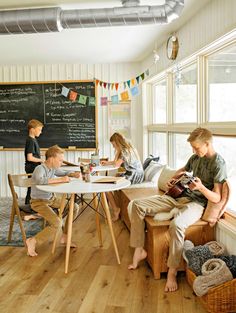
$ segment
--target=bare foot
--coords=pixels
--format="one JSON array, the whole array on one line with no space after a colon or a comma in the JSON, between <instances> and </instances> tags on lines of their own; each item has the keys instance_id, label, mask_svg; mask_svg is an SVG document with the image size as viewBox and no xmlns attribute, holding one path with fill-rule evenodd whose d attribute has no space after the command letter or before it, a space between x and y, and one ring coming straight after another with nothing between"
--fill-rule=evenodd
<instances>
[{"instance_id":1,"label":"bare foot","mask_svg":"<svg viewBox=\"0 0 236 313\"><path fill-rule=\"evenodd\" d=\"M67 242L67 235L65 234L63 234L61 238L60 243L62 246L66 246ZM77 245L75 243L71 242L70 247L71 248L77 248Z\"/></svg>"},{"instance_id":2,"label":"bare foot","mask_svg":"<svg viewBox=\"0 0 236 313\"><path fill-rule=\"evenodd\" d=\"M145 249L142 247L137 247L134 252L133 259L133 263L128 266L128 269L136 269L138 266L139 262L147 257L147 253Z\"/></svg>"},{"instance_id":3,"label":"bare foot","mask_svg":"<svg viewBox=\"0 0 236 313\"><path fill-rule=\"evenodd\" d=\"M177 279L176 281L177 270L174 268L169 268L167 276L167 280L165 288L165 292L173 292L177 290L178 288Z\"/></svg>"},{"instance_id":4,"label":"bare foot","mask_svg":"<svg viewBox=\"0 0 236 313\"><path fill-rule=\"evenodd\" d=\"M26 241L27 251L27 255L31 256L32 257L33 257L38 255L35 250L36 244L36 239L33 237L29 238Z\"/></svg>"},{"instance_id":5,"label":"bare foot","mask_svg":"<svg viewBox=\"0 0 236 313\"><path fill-rule=\"evenodd\" d=\"M23 221L35 220L40 218L42 217L36 214L31 214L29 215L25 215L23 219L25 220Z\"/></svg>"},{"instance_id":6,"label":"bare foot","mask_svg":"<svg viewBox=\"0 0 236 313\"><path fill-rule=\"evenodd\" d=\"M118 220L120 215L120 208L117 208L117 209L113 211L113 215L112 220L114 222Z\"/></svg>"}]
</instances>

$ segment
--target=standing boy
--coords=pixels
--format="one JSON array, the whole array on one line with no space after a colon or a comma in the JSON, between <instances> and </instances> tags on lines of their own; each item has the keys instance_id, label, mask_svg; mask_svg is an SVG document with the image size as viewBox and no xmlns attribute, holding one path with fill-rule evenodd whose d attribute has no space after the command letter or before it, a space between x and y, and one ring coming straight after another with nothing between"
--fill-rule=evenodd
<instances>
[{"instance_id":1,"label":"standing boy","mask_svg":"<svg viewBox=\"0 0 236 313\"><path fill-rule=\"evenodd\" d=\"M46 159L44 163L36 167L33 173L32 177L32 181L33 185L31 189L31 199L30 203L33 210L37 212L48 222L49 226L46 227L34 237L29 238L26 240L27 250L29 256L37 256L35 249L37 244L45 241L50 238L52 234L61 229L63 230L60 242L65 245L67 241L67 218L66 220L65 227L62 227L62 221L52 208L59 208L60 204L60 199L57 199L54 194L37 189L34 185L43 185L57 183L65 183L70 181L70 177L80 178L80 172L74 172L61 170L60 168L63 162L64 156L64 151L57 145L51 147L47 150L45 155ZM76 216L78 212L78 207L76 203L74 206L74 216Z\"/></svg>"},{"instance_id":2,"label":"standing boy","mask_svg":"<svg viewBox=\"0 0 236 313\"><path fill-rule=\"evenodd\" d=\"M173 185L174 181L180 177L185 171L192 172L195 179L183 193L176 199L166 195L137 200L133 202L131 217L131 224L130 245L135 248L132 264L129 265L129 269L136 269L140 261L146 258L147 254L144 248L144 219L146 215L154 216L157 212L164 211L169 211L175 207L179 208L179 213L171 222L169 228L170 238L169 251L169 255L167 263L169 269L165 289L166 292L176 291L178 287L176 277L182 254L185 234L185 230L191 225L201 218L203 212L208 200L216 203L221 200L222 185L226 179L226 168L224 159L214 150L212 143L212 133L208 130L204 128L196 128L187 139L192 147L194 153L190 158L185 166L176 171L175 175L168 183L169 188Z\"/></svg>"},{"instance_id":3,"label":"standing boy","mask_svg":"<svg viewBox=\"0 0 236 313\"><path fill-rule=\"evenodd\" d=\"M40 149L36 138L40 136L42 129L44 125L39 121L35 119L33 119L28 122L28 136L26 140L25 147L25 170L27 174L33 173L34 169L43 162L40 155ZM25 200L25 204L29 204L30 202L30 196L31 188L29 187L27 191L27 194Z\"/></svg>"}]
</instances>

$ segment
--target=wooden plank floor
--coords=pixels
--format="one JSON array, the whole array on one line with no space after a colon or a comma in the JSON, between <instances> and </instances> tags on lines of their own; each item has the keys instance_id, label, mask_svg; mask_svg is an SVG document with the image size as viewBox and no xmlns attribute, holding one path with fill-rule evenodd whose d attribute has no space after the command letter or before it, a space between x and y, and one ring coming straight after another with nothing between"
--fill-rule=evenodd
<instances>
[{"instance_id":1,"label":"wooden plank floor","mask_svg":"<svg viewBox=\"0 0 236 313\"><path fill-rule=\"evenodd\" d=\"M154 280L152 273L146 262L142 263L137 271L127 271L127 267L132 257L132 250L129 246L129 234L123 223L119 221L114 224L114 228L118 244L121 260L121 265L117 264L107 225L103 223L104 246L99 248L95 224L95 217L92 211L87 210L73 225L73 240L79 247L71 252L68 275L64 274L64 261L65 251L64 247L57 247L55 255L51 255L51 243L47 242L38 248L39 256L32 258L26 256L25 248L7 247L0 247L0 312L9 313L96 313L163 313L167 312L184 313L204 313L205 311L199 303L186 282L183 273L179 278L179 291L169 294L164 293L165 277L160 280Z\"/></svg>"}]
</instances>

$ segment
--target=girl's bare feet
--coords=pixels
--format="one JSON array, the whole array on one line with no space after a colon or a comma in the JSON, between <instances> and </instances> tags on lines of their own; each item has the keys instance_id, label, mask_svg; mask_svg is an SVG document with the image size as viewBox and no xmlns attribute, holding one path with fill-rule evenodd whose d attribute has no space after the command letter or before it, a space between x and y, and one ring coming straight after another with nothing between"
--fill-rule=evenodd
<instances>
[{"instance_id":1,"label":"girl's bare feet","mask_svg":"<svg viewBox=\"0 0 236 313\"><path fill-rule=\"evenodd\" d=\"M31 256L32 257L33 257L38 255L35 250L36 244L36 239L33 237L29 238L26 241L27 251L27 255Z\"/></svg>"},{"instance_id":2,"label":"girl's bare feet","mask_svg":"<svg viewBox=\"0 0 236 313\"><path fill-rule=\"evenodd\" d=\"M147 257L147 253L145 249L142 247L137 247L134 252L133 259L133 263L128 266L128 269L136 269L138 266L139 262Z\"/></svg>"}]
</instances>

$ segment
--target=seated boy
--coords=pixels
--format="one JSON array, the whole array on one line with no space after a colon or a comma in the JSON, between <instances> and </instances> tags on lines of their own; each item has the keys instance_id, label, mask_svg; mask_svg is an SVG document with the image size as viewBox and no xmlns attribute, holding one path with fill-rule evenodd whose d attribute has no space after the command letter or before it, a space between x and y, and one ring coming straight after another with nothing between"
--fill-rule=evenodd
<instances>
[{"instance_id":1,"label":"seated boy","mask_svg":"<svg viewBox=\"0 0 236 313\"><path fill-rule=\"evenodd\" d=\"M60 204L60 199L57 199L54 194L37 189L34 185L40 185L58 183L65 183L70 181L70 177L80 178L80 172L74 172L61 170L60 168L63 162L64 155L64 151L58 146L56 145L51 147L47 150L45 155L46 159L44 163L36 167L33 173L32 178L33 185L31 189L31 206L33 210L37 212L48 222L49 226L46 227L34 237L29 238L26 240L27 250L29 256L37 256L36 248L36 244L41 243L45 241L50 238L52 234L53 234L61 228L63 232L61 236L60 242L64 245L67 241L67 218L66 220L65 227L62 227L62 221L59 217L54 211L53 208L59 208ZM76 203L74 206L74 215L76 215L78 211L78 207Z\"/></svg>"},{"instance_id":2,"label":"seated boy","mask_svg":"<svg viewBox=\"0 0 236 313\"><path fill-rule=\"evenodd\" d=\"M176 277L182 254L186 229L200 219L208 200L218 204L221 198L222 187L227 177L225 161L214 149L212 141L213 141L212 133L207 129L200 127L191 132L187 140L190 144L193 150L193 154L185 165L177 171L168 184L168 187L171 188L176 180L185 172L192 172L195 178L177 199L167 195L159 196L159 195L152 197L143 199L135 200L132 205L130 245L135 248L133 258L132 264L129 265L129 269L136 269L140 261L146 258L147 253L144 247L144 239L145 235L144 228L144 219L146 215L154 216L157 212L169 212L174 208L178 208L179 212L171 222L169 228L170 237L169 254L167 265L169 267L165 289L166 293L176 291L178 287Z\"/></svg>"}]
</instances>

